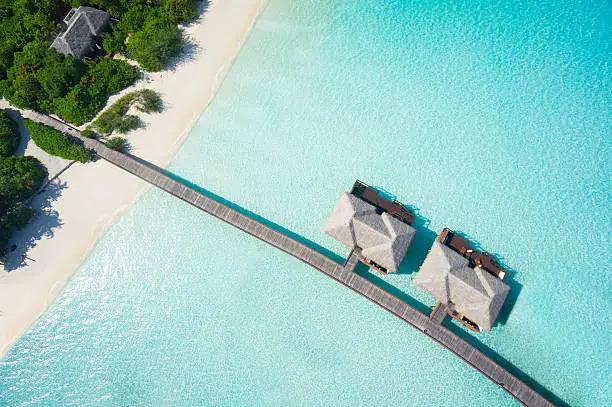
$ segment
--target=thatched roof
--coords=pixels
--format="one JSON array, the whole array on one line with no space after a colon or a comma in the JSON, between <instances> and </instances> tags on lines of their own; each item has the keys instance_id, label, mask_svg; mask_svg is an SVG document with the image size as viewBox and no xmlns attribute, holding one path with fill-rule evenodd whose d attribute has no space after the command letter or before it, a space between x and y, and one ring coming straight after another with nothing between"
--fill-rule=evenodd
<instances>
[{"instance_id":1,"label":"thatched roof","mask_svg":"<svg viewBox=\"0 0 612 407\"><path fill-rule=\"evenodd\" d=\"M96 38L101 36L108 26L110 19L110 15L106 12L90 7L81 6L77 9L73 9L68 15L65 21L68 26L66 30L58 35L51 46L64 55L70 55L76 58L82 58L93 52Z\"/></svg>"},{"instance_id":2,"label":"thatched roof","mask_svg":"<svg viewBox=\"0 0 612 407\"><path fill-rule=\"evenodd\" d=\"M489 331L494 323L505 300L510 288L501 280L480 267L470 268L468 260L453 250L437 241L435 241L429 253L414 280L415 285L423 289L443 303Z\"/></svg>"},{"instance_id":3,"label":"thatched roof","mask_svg":"<svg viewBox=\"0 0 612 407\"><path fill-rule=\"evenodd\" d=\"M376 262L390 271L397 271L415 234L415 229L385 212L381 214L376 213L376 208L372 205L351 194L344 192L326 223L323 229L325 233L352 248L359 247L363 256Z\"/></svg>"}]
</instances>

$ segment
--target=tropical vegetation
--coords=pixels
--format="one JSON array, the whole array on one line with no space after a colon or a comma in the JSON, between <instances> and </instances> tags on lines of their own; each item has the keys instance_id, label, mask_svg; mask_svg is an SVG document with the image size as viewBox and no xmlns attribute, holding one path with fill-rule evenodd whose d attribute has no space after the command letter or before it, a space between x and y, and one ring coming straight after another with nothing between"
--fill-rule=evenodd
<instances>
[{"instance_id":1,"label":"tropical vegetation","mask_svg":"<svg viewBox=\"0 0 612 407\"><path fill-rule=\"evenodd\" d=\"M120 152L125 153L129 151L129 144L125 138L117 136L115 136L107 139L104 143L107 147L113 150Z\"/></svg>"},{"instance_id":2,"label":"tropical vegetation","mask_svg":"<svg viewBox=\"0 0 612 407\"><path fill-rule=\"evenodd\" d=\"M62 55L50 48L50 40L60 32L60 23L71 7L88 5L107 11L119 22L111 28L101 43L109 55L124 51L145 70L154 71L163 69L171 58L179 54L183 46L182 33L176 25L196 18L199 0L20 0L14 1L0 0L0 93L16 107L57 114L68 122L79 125L91 120L105 105L109 96L133 84L139 75L138 70L122 60L113 59L108 56L85 61Z\"/></svg>"},{"instance_id":3,"label":"tropical vegetation","mask_svg":"<svg viewBox=\"0 0 612 407\"><path fill-rule=\"evenodd\" d=\"M162 102L161 98L157 92L150 89L143 89L126 94L123 96L109 108L105 111L92 123L92 127L102 135L107 136L114 132L125 134L139 127L141 123L140 119L136 115L126 114L132 105L137 110L146 113L161 112L162 108Z\"/></svg>"},{"instance_id":4,"label":"tropical vegetation","mask_svg":"<svg viewBox=\"0 0 612 407\"><path fill-rule=\"evenodd\" d=\"M29 156L11 156L15 149L10 147L7 154L0 154L0 257L4 257L8 250L7 246L12 233L26 225L29 220L34 216L34 211L27 205L27 201L36 193L41 186L46 176L46 169L36 158ZM10 146L15 146L15 139L19 144L19 135L16 124L4 111L0 111L0 140L10 139Z\"/></svg>"},{"instance_id":5,"label":"tropical vegetation","mask_svg":"<svg viewBox=\"0 0 612 407\"><path fill-rule=\"evenodd\" d=\"M82 145L73 140L56 130L47 126L25 118L24 123L26 127L30 132L30 136L36 145L49 154L57 156L66 159L81 162L87 162L93 160L94 154Z\"/></svg>"}]
</instances>

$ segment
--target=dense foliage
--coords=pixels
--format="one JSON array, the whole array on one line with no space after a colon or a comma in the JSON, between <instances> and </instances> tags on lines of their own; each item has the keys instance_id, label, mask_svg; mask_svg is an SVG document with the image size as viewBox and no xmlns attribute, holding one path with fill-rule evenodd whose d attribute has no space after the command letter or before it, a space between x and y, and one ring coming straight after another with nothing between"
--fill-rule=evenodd
<instances>
[{"instance_id":1,"label":"dense foliage","mask_svg":"<svg viewBox=\"0 0 612 407\"><path fill-rule=\"evenodd\" d=\"M0 110L0 157L5 157L13 154L18 147L20 143L20 134L18 128L17 123L12 120L4 110Z\"/></svg>"},{"instance_id":2,"label":"dense foliage","mask_svg":"<svg viewBox=\"0 0 612 407\"><path fill-rule=\"evenodd\" d=\"M134 83L139 76L137 69L120 60L99 58L88 63L60 54L50 47L48 42L35 41L26 45L21 52L14 54L14 63L7 72L7 79L0 83L0 89L7 100L17 107L44 112L54 112L67 121L77 125L81 124L92 119L106 103L108 96Z\"/></svg>"},{"instance_id":3,"label":"dense foliage","mask_svg":"<svg viewBox=\"0 0 612 407\"><path fill-rule=\"evenodd\" d=\"M177 55L182 50L182 35L176 24L198 17L197 0L0 0L0 93L15 106L48 113L57 113L65 120L78 125L92 119L106 103L108 96L132 84L138 76L136 70L123 61L101 58L86 62L62 55L49 48L50 42L60 31L60 23L71 7L88 5L107 11L119 21L102 41L103 46L109 54L124 50L146 70L154 71L162 69L171 57Z\"/></svg>"},{"instance_id":4,"label":"dense foliage","mask_svg":"<svg viewBox=\"0 0 612 407\"><path fill-rule=\"evenodd\" d=\"M90 68L87 74L82 79L79 84L72 88L63 98L59 98L54 101L56 112L61 118L71 123L79 125L91 120L106 104L108 96L121 90L129 86L135 82L139 75L137 70L123 61L112 59L103 59Z\"/></svg>"},{"instance_id":5,"label":"dense foliage","mask_svg":"<svg viewBox=\"0 0 612 407\"><path fill-rule=\"evenodd\" d=\"M68 2L52 0L0 0L0 79L6 78L6 73L13 64L13 60L15 53L20 51L29 43L36 40L41 41L48 39L51 35L58 32L59 28L57 22L61 21L69 9Z\"/></svg>"},{"instance_id":6,"label":"dense foliage","mask_svg":"<svg viewBox=\"0 0 612 407\"><path fill-rule=\"evenodd\" d=\"M127 45L127 53L138 62L142 68L148 71L159 71L165 66L171 57L176 56L182 51L183 44L181 33L177 26L168 20L164 19L160 19L146 23L143 30L136 32L130 39Z\"/></svg>"},{"instance_id":7,"label":"dense foliage","mask_svg":"<svg viewBox=\"0 0 612 407\"><path fill-rule=\"evenodd\" d=\"M34 211L26 205L24 201L32 197L41 186L46 176L46 171L44 167L36 158L28 156L12 156L0 158L0 257L4 257L7 252L7 246L12 233L26 225L29 220L33 217Z\"/></svg>"},{"instance_id":8,"label":"dense foliage","mask_svg":"<svg viewBox=\"0 0 612 407\"><path fill-rule=\"evenodd\" d=\"M46 112L53 111L53 100L66 94L72 86L76 85L87 69L86 65L82 62L73 58L64 56L51 49L48 42L36 40L27 44L20 52L15 53L13 58L14 62L6 73L7 79L0 84L3 95L16 107Z\"/></svg>"},{"instance_id":9,"label":"dense foliage","mask_svg":"<svg viewBox=\"0 0 612 407\"><path fill-rule=\"evenodd\" d=\"M148 71L158 71L164 68L170 58L177 55L181 52L183 43L182 36L177 24L190 21L198 17L198 5L201 0L91 0L85 1L77 0L72 2L73 7L87 3L87 4L107 11L119 21L112 34L106 37L103 43L104 49L110 53L119 52L125 48L129 56L138 62L142 68ZM129 36L126 47L123 42Z\"/></svg>"},{"instance_id":10,"label":"dense foliage","mask_svg":"<svg viewBox=\"0 0 612 407\"><path fill-rule=\"evenodd\" d=\"M122 137L114 136L116 137L111 137L107 139L104 143L107 147L113 150L124 153L128 151L129 149L129 145L126 139Z\"/></svg>"},{"instance_id":11,"label":"dense foliage","mask_svg":"<svg viewBox=\"0 0 612 407\"><path fill-rule=\"evenodd\" d=\"M37 146L46 152L52 155L71 160L82 162L91 161L94 157L93 153L88 150L83 146L72 140L56 130L42 124L34 122L25 118L24 123L30 132L30 136Z\"/></svg>"},{"instance_id":12,"label":"dense foliage","mask_svg":"<svg viewBox=\"0 0 612 407\"><path fill-rule=\"evenodd\" d=\"M126 114L132 105L137 110L146 113L162 112L162 100L158 93L149 89L142 89L137 91L129 93L123 96L108 109L101 114L92 124L92 127L106 137L115 131L121 134L125 134L139 127L141 122L137 116Z\"/></svg>"}]
</instances>

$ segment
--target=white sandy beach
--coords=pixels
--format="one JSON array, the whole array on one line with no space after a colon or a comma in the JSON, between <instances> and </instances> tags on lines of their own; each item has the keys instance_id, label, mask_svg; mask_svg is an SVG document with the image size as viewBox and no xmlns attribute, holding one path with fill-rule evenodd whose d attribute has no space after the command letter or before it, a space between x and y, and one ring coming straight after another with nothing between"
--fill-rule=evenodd
<instances>
[{"instance_id":1,"label":"white sandy beach","mask_svg":"<svg viewBox=\"0 0 612 407\"><path fill-rule=\"evenodd\" d=\"M94 163L73 165L60 175L35 202L48 201L47 208L32 224L15 236L17 248L7 263L9 271L0 271L0 359L13 343L26 332L53 301L82 262L95 242L150 185L104 161ZM144 87L157 90L162 96L165 108L162 114L140 115L147 127L133 132L127 136L133 148L132 153L162 167L166 166L199 115L211 100L245 39L257 16L265 6L266 0L213 0L198 22L183 28L190 45L185 57L174 69L148 75L127 91ZM53 176L68 163L64 160L46 156L29 142L25 153L40 157ZM120 96L111 97L110 104Z\"/></svg>"}]
</instances>

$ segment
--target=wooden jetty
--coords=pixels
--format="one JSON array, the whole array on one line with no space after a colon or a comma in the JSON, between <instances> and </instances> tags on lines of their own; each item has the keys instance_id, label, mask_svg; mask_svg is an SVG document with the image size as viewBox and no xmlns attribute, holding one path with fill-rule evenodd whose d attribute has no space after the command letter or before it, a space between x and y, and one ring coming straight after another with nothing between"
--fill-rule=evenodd
<instances>
[{"instance_id":1,"label":"wooden jetty","mask_svg":"<svg viewBox=\"0 0 612 407\"><path fill-rule=\"evenodd\" d=\"M431 313L429 317L434 322L441 324L445 318L450 312L450 310L447 305L442 303L443 302L438 302L436 306Z\"/></svg>"},{"instance_id":2,"label":"wooden jetty","mask_svg":"<svg viewBox=\"0 0 612 407\"><path fill-rule=\"evenodd\" d=\"M380 287L352 271L358 262L357 253L352 252L344 265L340 264L300 242L218 201L195 190L170 177L160 170L140 160L109 149L100 142L82 136L79 131L52 117L25 110L23 116L54 128L71 137L77 139L103 159L211 215L279 249L318 270L409 324L452 352L484 375L525 406L553 406L552 403L477 349L437 322L439 318L432 319Z\"/></svg>"}]
</instances>

